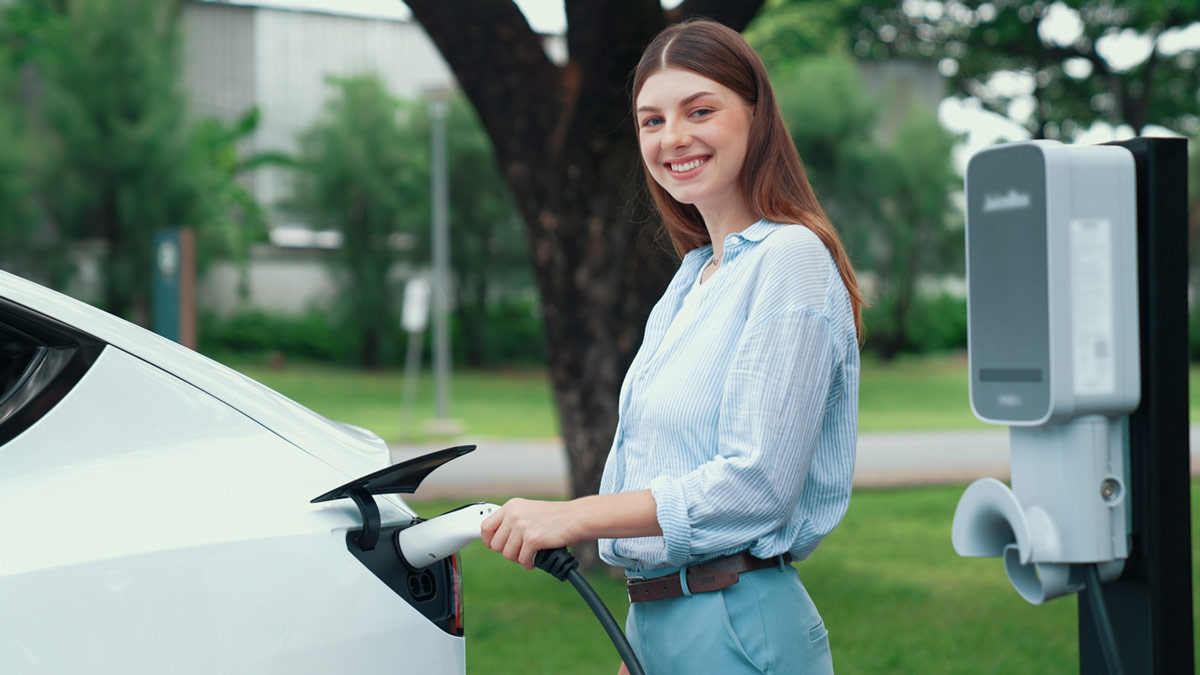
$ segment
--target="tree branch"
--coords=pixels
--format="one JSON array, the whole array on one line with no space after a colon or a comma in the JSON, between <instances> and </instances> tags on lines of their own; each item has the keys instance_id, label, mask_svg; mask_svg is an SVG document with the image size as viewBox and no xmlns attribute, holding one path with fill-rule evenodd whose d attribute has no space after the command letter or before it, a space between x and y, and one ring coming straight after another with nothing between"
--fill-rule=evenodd
<instances>
[{"instance_id":1,"label":"tree branch","mask_svg":"<svg viewBox=\"0 0 1200 675\"><path fill-rule=\"evenodd\" d=\"M529 127L546 128L558 114L555 93L561 85L561 69L551 63L545 53L541 37L532 30L520 10L512 0L405 0L417 21L424 27L455 74L464 92L474 104L488 133L503 155L505 139L520 137L527 140L536 134L529 134Z\"/></svg>"}]
</instances>

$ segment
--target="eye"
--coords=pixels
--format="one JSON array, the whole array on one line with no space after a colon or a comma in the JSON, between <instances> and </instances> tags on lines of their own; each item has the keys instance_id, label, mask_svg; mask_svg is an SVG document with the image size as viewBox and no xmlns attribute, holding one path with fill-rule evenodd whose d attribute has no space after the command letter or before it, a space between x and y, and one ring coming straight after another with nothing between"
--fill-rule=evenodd
<instances>
[{"instance_id":1,"label":"eye","mask_svg":"<svg viewBox=\"0 0 1200 675\"><path fill-rule=\"evenodd\" d=\"M642 121L640 126L644 128L652 128L661 125L663 121L661 117L651 116L646 118Z\"/></svg>"},{"instance_id":2,"label":"eye","mask_svg":"<svg viewBox=\"0 0 1200 675\"><path fill-rule=\"evenodd\" d=\"M708 108L700 108L695 110L691 113L693 117L705 117L711 115L715 110Z\"/></svg>"}]
</instances>

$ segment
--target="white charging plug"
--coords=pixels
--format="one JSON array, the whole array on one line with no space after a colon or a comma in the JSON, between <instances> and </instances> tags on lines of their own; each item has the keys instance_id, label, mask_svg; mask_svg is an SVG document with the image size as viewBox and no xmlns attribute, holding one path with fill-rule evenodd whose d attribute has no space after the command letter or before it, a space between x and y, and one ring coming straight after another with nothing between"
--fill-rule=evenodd
<instances>
[{"instance_id":1,"label":"white charging plug","mask_svg":"<svg viewBox=\"0 0 1200 675\"><path fill-rule=\"evenodd\" d=\"M467 505L399 531L397 535L397 545L402 556L409 565L415 568L421 568L455 553L479 537L482 521L501 507L490 503L476 503Z\"/></svg>"}]
</instances>

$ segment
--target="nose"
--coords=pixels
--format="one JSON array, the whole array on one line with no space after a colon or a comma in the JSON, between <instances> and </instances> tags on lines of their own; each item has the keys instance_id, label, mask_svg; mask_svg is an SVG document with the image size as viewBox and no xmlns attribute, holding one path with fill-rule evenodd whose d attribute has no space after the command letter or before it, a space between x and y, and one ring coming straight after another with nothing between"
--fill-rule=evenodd
<instances>
[{"instance_id":1,"label":"nose","mask_svg":"<svg viewBox=\"0 0 1200 675\"><path fill-rule=\"evenodd\" d=\"M690 144L691 140L690 135L687 130L681 122L675 122L667 121L660 137L662 150L670 150L685 147Z\"/></svg>"}]
</instances>

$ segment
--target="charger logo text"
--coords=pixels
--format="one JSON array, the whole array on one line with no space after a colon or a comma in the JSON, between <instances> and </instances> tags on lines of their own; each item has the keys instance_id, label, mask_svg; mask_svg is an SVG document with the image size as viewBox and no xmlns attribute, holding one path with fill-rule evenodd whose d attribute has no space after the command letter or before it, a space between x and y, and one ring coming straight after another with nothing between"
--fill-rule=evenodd
<instances>
[{"instance_id":1,"label":"charger logo text","mask_svg":"<svg viewBox=\"0 0 1200 675\"><path fill-rule=\"evenodd\" d=\"M1029 207L1031 203L1031 199L1028 193L1019 192L1015 189L1011 189L1006 193L1001 195L985 194L983 208L983 212L989 212L1024 209Z\"/></svg>"}]
</instances>

